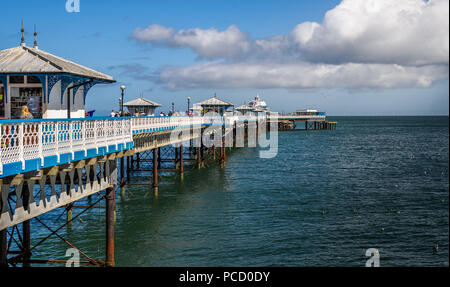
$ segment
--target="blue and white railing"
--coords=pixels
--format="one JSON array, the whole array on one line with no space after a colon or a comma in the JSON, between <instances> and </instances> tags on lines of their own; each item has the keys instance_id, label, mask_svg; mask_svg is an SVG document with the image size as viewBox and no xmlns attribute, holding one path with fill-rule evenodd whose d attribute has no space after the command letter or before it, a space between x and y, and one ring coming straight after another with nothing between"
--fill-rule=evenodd
<instances>
[{"instance_id":1,"label":"blue and white railing","mask_svg":"<svg viewBox=\"0 0 450 287\"><path fill-rule=\"evenodd\" d=\"M202 117L175 116L171 117L134 117L112 118L108 117L80 119L62 119L0 120L0 177L4 177L17 174L72 162L133 148L133 135L166 131L177 129L225 123L224 117Z\"/></svg>"},{"instance_id":2,"label":"blue and white railing","mask_svg":"<svg viewBox=\"0 0 450 287\"><path fill-rule=\"evenodd\" d=\"M37 120L0 120L0 177L7 176L80 160L132 148L133 143L132 136L132 118L97 118L95 119L59 119Z\"/></svg>"}]
</instances>

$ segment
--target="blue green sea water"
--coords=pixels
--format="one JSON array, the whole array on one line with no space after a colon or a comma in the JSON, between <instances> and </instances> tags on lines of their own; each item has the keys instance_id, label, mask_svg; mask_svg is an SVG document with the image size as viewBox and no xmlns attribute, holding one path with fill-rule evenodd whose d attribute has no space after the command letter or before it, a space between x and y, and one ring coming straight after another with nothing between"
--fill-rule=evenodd
<instances>
[{"instance_id":1,"label":"blue green sea water","mask_svg":"<svg viewBox=\"0 0 450 287\"><path fill-rule=\"evenodd\" d=\"M274 159L260 159L258 148L239 148L227 153L227 166L223 169L213 164L202 170L187 168L183 182L173 173L162 174L158 197L154 196L150 186L128 186L125 200L117 196L115 241L117 266L364 266L367 259L365 253L368 248L379 249L381 266L449 266L449 120L448 116L438 117L329 117L338 122L337 131L299 131L279 132L279 153ZM104 210L96 209L87 212L69 228L61 229L61 235L93 258L105 258L105 233ZM34 250L33 258L65 258L66 244L55 236ZM55 227L64 222L64 217L56 221L61 210L41 216L49 225ZM32 225L33 244L49 233L33 220ZM145 173L132 178L137 182L150 181ZM436 244L440 247L437 253L432 250Z\"/></svg>"}]
</instances>

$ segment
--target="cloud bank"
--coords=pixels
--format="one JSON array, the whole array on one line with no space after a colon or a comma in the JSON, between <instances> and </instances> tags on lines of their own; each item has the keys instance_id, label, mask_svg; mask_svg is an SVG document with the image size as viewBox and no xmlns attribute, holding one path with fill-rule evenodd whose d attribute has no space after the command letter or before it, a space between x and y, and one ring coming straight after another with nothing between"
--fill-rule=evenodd
<instances>
[{"instance_id":1,"label":"cloud bank","mask_svg":"<svg viewBox=\"0 0 450 287\"><path fill-rule=\"evenodd\" d=\"M341 87L346 88L364 87L375 88L428 87L434 82L448 77L449 51L449 0L443 0L344 0L337 6L326 13L322 23L304 22L299 24L286 34L259 39L253 39L233 24L222 32L214 28L206 29L193 29L176 31L172 28L154 24L144 29L136 28L130 36L140 43L176 49L190 48L201 58L207 62L186 67L164 67L158 72L159 77L155 80L171 89L214 88L284 88L293 89L326 87L331 88Z\"/></svg>"}]
</instances>

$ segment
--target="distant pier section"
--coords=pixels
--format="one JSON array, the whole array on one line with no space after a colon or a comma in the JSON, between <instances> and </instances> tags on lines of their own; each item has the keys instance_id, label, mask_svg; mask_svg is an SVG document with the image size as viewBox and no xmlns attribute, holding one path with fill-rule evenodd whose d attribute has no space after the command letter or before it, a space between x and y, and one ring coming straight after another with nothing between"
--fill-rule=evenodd
<instances>
[{"instance_id":1,"label":"distant pier section","mask_svg":"<svg viewBox=\"0 0 450 287\"><path fill-rule=\"evenodd\" d=\"M319 112L318 110L308 109L303 110L298 110L294 113L283 114L279 114L277 119L278 123L278 130L293 130L297 129L298 122L303 122L304 130L334 130L337 126L337 122L327 121L325 112ZM269 123L271 120L269 117Z\"/></svg>"}]
</instances>

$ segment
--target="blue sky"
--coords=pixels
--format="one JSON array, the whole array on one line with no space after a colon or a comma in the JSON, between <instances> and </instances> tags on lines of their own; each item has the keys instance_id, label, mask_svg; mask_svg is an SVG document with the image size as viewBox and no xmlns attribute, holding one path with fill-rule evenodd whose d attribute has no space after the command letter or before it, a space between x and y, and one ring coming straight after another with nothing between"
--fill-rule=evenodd
<instances>
[{"instance_id":1,"label":"blue sky","mask_svg":"<svg viewBox=\"0 0 450 287\"><path fill-rule=\"evenodd\" d=\"M134 99L140 94L163 105L163 110L168 110L173 101L177 110L185 110L188 95L195 102L208 98L216 92L219 97L239 105L249 101L259 92L273 110L287 112L303 108L317 108L331 115L387 115L448 114L449 106L448 55L448 38L441 39L443 34L448 34L448 11L441 17L431 17L440 33L430 34L420 23L428 23L427 19L417 18L417 25L402 45L388 39L399 39L397 30L387 25L374 32L373 24L364 19L371 18L385 24L384 13L372 12L379 9L397 10L387 6L361 6L356 0L340 1L155 1L81 0L80 13L66 13L66 0L30 1L29 0L2 1L2 24L0 28L0 51L20 44L20 18L24 19L27 46L33 43L33 25L37 23L39 48L51 53L113 76L117 80L116 84L97 86L90 90L87 100L88 109L103 111L117 109L121 83L127 85L126 100ZM419 14L429 15L443 9L424 7L415 0L398 1L398 13L388 17L404 24L400 15L403 10L426 9ZM330 77L311 77L324 70L335 73ZM223 36L223 42L206 45L205 41L214 41ZM371 48L379 45L387 50L383 53ZM260 40L269 48L262 51ZM369 46L362 45L368 41L375 41ZM421 43L430 43L422 50ZM353 11L350 16L345 14L348 9ZM236 76L230 76L231 71L237 71ZM311 21L318 24L301 24ZM380 39L388 42L379 44ZM161 36L160 31L168 33ZM235 51L235 47L244 47Z\"/></svg>"}]
</instances>

